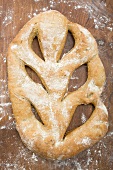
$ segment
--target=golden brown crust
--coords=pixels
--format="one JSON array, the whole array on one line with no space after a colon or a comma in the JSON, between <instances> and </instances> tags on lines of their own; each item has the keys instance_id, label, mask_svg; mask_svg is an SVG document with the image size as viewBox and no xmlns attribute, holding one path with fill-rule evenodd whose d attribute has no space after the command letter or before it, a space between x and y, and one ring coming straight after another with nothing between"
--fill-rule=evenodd
<instances>
[{"instance_id":1,"label":"golden brown crust","mask_svg":"<svg viewBox=\"0 0 113 170\"><path fill-rule=\"evenodd\" d=\"M29 149L46 158L53 159L64 159L75 155L96 143L99 140L106 134L108 127L108 117L106 108L102 102L100 96L105 80L105 74L103 66L99 58L96 42L88 30L77 24L69 22L63 15L56 11L50 11L41 13L29 21L21 30L9 46L8 55L8 83L13 110L16 121L16 126L22 140ZM95 106L95 109L88 121L71 132L64 138L64 135L77 106L83 104L88 104L91 103ZM85 84L75 91L64 97L70 77L75 69L86 63L88 66L88 78ZM75 45L71 51L64 55L60 61L60 56L65 43L68 30L71 31L75 40ZM42 81L46 89L46 90L39 84L32 81L26 72L25 65L27 65L33 69L38 75ZM41 50L45 61L38 57L33 51L31 47L34 36L37 36L39 40ZM35 107L44 124L42 124L36 119L31 110L31 103Z\"/></svg>"}]
</instances>

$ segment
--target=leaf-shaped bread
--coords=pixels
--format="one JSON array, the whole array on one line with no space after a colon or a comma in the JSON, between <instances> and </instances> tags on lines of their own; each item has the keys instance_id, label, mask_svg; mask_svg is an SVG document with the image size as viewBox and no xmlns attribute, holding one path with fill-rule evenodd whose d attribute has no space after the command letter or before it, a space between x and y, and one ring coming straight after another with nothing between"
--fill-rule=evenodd
<instances>
[{"instance_id":1,"label":"leaf-shaped bread","mask_svg":"<svg viewBox=\"0 0 113 170\"><path fill-rule=\"evenodd\" d=\"M105 71L98 55L97 43L89 31L78 24L70 22L67 18L57 11L52 10L40 14L31 19L21 30L9 46L8 55L8 83L14 116L16 120L16 127L22 140L29 149L46 158L53 159L64 159L75 155L96 143L99 140L106 134L108 127L108 117L106 108L100 98L105 80ZM76 107L82 104L89 104L89 102L93 104L95 108L90 118L81 126L73 130L64 137L66 130L70 123ZM87 62L88 67L88 78L84 85L75 91L66 96L65 95L69 80L74 70ZM60 59L61 54L64 47L68 31L69 30L71 32L75 40L75 45L71 50ZM33 82L26 72L25 64L35 71L42 81L43 85ZM37 36L42 54L43 54L44 60L43 60L31 49L32 42L35 36ZM44 124L38 121L32 112L31 104L34 106Z\"/></svg>"}]
</instances>

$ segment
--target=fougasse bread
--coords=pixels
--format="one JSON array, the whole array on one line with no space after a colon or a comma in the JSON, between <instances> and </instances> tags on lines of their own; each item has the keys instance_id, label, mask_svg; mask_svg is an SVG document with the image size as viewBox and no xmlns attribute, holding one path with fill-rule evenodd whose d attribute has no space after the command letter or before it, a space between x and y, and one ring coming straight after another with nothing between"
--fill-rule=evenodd
<instances>
[{"instance_id":1,"label":"fougasse bread","mask_svg":"<svg viewBox=\"0 0 113 170\"><path fill-rule=\"evenodd\" d=\"M54 10L50 10L39 14L26 23L25 25L11 43L8 52L8 86L10 94L10 98L12 103L13 112L16 122L16 127L24 144L31 150L41 156L48 159L57 159L61 160L71 157L92 146L104 136L108 129L108 113L106 108L100 98L105 81L105 73L103 65L98 55L97 43L89 31L80 25L79 24L70 22L66 17L59 12ZM65 135L66 130L70 123L73 115L77 106L84 104L86 105L92 103L95 108L89 119L84 124ZM73 71L84 64L87 64L88 70L88 77L86 82L79 89L72 92L67 95L65 94L68 86L69 80L72 75ZM73 48L61 58L61 54L65 44L68 32L69 31L71 32L75 40L75 44ZM40 84L33 81L27 73L25 67L26 65L35 71L42 81L43 86ZM43 54L44 60L41 59L32 49L33 38L37 36L42 54ZM43 123L37 120L31 109L31 105L33 105L40 117Z\"/></svg>"}]
</instances>

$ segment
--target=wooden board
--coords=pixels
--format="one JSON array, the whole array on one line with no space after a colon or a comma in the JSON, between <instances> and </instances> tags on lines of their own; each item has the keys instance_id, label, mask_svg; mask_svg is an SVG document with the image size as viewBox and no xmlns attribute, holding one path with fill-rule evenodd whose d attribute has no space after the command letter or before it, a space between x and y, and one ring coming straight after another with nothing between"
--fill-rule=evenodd
<instances>
[{"instance_id":1,"label":"wooden board","mask_svg":"<svg viewBox=\"0 0 113 170\"><path fill-rule=\"evenodd\" d=\"M0 135L0 170L16 170L14 169L22 170L37 170L35 169L44 170L87 170L113 170L113 0L100 0L96 1L86 0L32 0L0 0L0 56L0 123L0 128L1 126ZM106 81L104 90L101 97L108 110L109 114L109 130L106 136L100 141L92 147L72 158L64 161L54 161L46 160L41 158L37 155L28 150L23 144L20 138L18 133L15 128L15 122L13 117L11 105L8 92L7 81L7 60L6 58L8 46L9 44L18 32L28 20L37 14L43 11L49 10L50 9L54 9L59 11L67 17L70 21L78 23L87 28L93 35L96 39L98 45L100 57L104 65L106 74ZM71 130L81 125L89 118L94 108L91 104L85 106L83 105L78 107L74 115L68 130ZM84 65L79 68L75 70L71 79L68 87L69 91L77 90L82 84L84 84L87 78L87 65ZM73 47L74 43L71 33L69 33L67 39L64 49L63 53L67 52ZM26 68L29 75L35 82L41 82L37 76L33 71L28 68ZM41 56L37 40L36 38L33 42L33 50Z\"/></svg>"}]
</instances>

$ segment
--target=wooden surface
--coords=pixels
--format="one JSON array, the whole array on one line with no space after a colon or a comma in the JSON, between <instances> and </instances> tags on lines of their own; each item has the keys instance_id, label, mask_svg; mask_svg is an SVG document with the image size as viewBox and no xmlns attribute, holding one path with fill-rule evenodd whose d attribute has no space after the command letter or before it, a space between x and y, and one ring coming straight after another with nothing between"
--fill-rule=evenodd
<instances>
[{"instance_id":1,"label":"wooden surface","mask_svg":"<svg viewBox=\"0 0 113 170\"><path fill-rule=\"evenodd\" d=\"M0 128L1 126L0 135L0 169L3 170L46 170L109 170L113 170L113 0L100 0L96 1L84 0L49 0L0 0L0 34L0 85ZM99 142L89 149L70 159L63 161L51 161L43 159L39 157L35 154L28 150L23 144L15 128L15 123L13 118L11 105L8 93L7 82L7 64L6 57L8 46L9 44L18 32L29 19L40 12L45 11L50 9L55 9L59 11L65 15L70 21L78 23L87 28L93 35L95 37L98 44L99 52L100 57L104 65L106 74L106 81L104 90L102 94L102 99L108 110L109 114L109 130L106 136ZM89 118L94 108L91 104L85 106L83 105L78 107L74 115L71 123L67 131L71 130L81 125ZM87 65L84 65L79 68L75 70L69 84L68 90L71 91L76 90L86 81L87 77ZM68 33L67 39L63 53L67 52L73 47L74 43L71 33ZM41 82L37 76L33 71L28 68L26 68L29 75L35 82ZM33 43L33 50L41 56L41 55L38 43L36 37Z\"/></svg>"}]
</instances>

